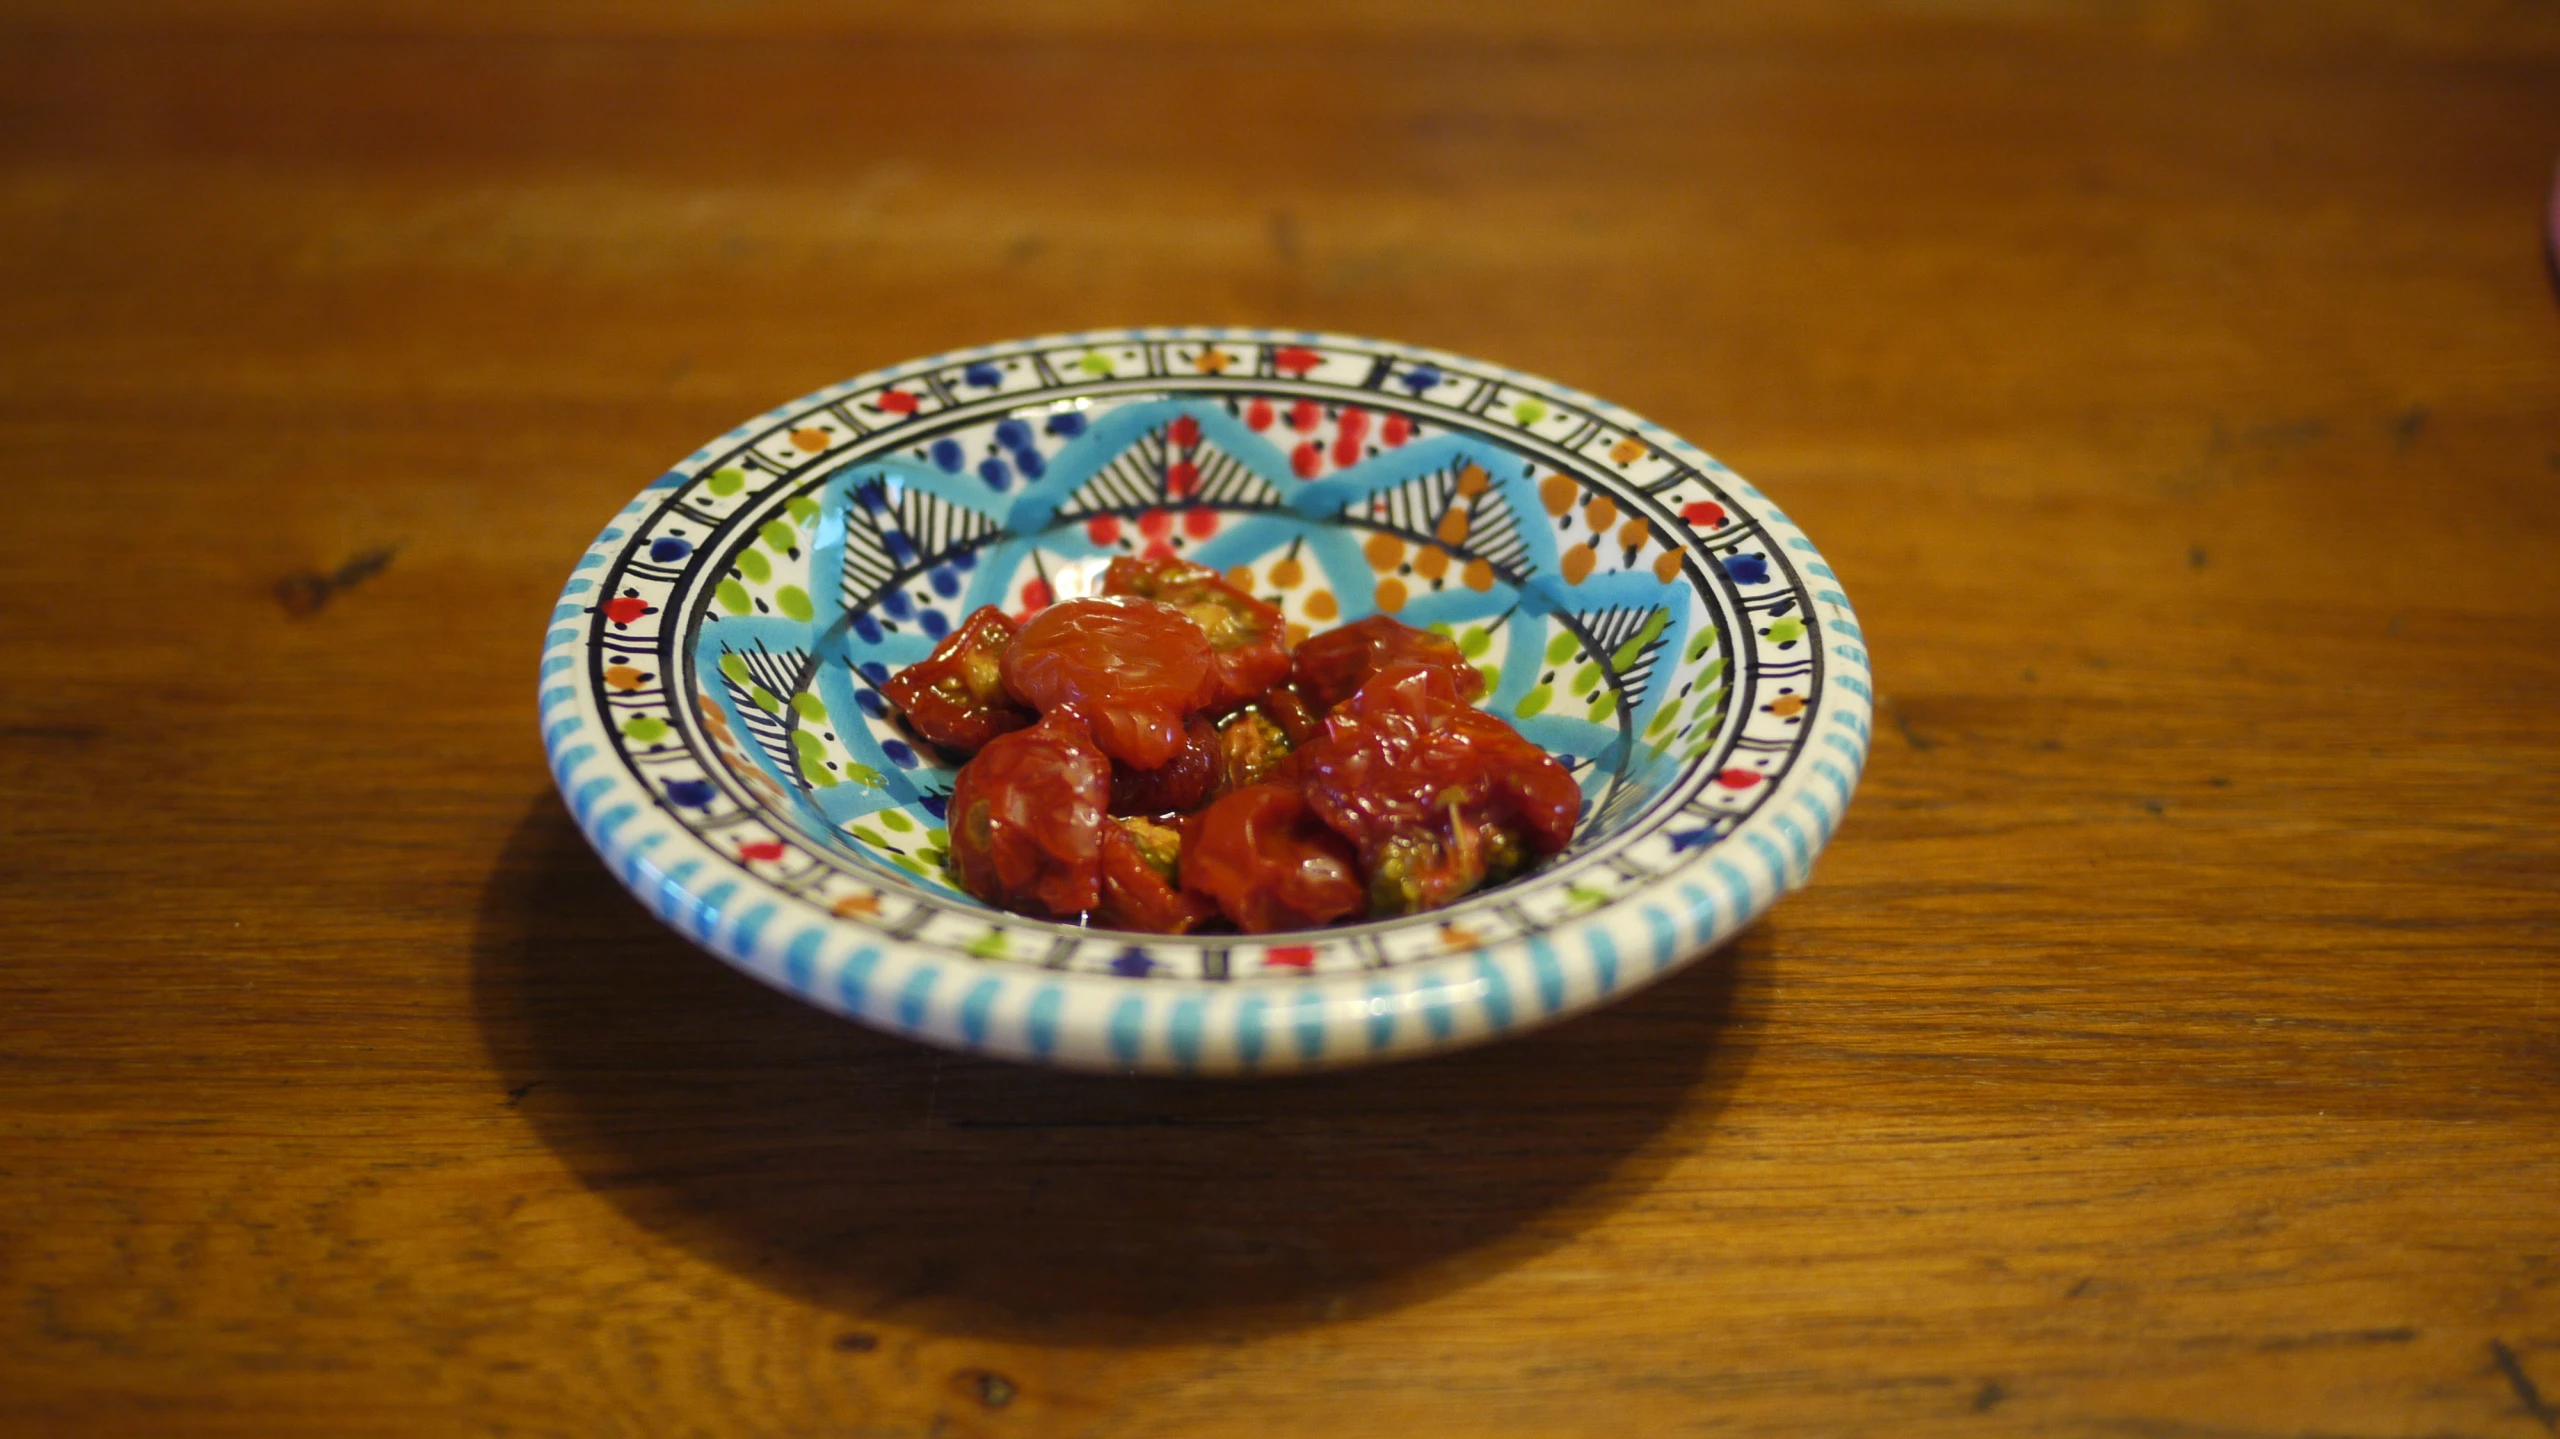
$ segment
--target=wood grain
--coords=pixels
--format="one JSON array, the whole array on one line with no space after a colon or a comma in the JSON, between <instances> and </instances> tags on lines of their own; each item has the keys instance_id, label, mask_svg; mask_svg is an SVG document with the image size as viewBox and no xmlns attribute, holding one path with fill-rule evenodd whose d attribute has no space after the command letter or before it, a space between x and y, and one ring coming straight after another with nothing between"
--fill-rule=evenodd
<instances>
[{"instance_id":1,"label":"wood grain","mask_svg":"<svg viewBox=\"0 0 2560 1439\"><path fill-rule=\"evenodd\" d=\"M0 764L0 1430L33 1435L1633 1435L2545 1436L2560 1432L2560 327L2537 227L2560 123L2560 35L2523 7L1834 4L1735 8L1323 5L1229 21L1183 7L514 6L131 2L0 14ZM595 526L668 459L780 398L909 355L1046 329L1165 321L1319 326L1409 338L1535 369L1624 402L1719 451L1816 534L1857 598L1883 675L1884 719L1864 790L1815 883L1718 957L1610 1010L1519 1043L1380 1071L1257 1086L1070 1079L935 1054L804 1011L702 958L621 896L550 796L531 722L537 620Z\"/></svg>"}]
</instances>

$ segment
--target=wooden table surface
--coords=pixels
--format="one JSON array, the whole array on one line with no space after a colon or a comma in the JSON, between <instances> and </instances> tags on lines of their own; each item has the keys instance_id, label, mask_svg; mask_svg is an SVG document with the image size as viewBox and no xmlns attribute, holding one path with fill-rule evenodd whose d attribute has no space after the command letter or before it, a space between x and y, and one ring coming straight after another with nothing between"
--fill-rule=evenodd
<instances>
[{"instance_id":1,"label":"wooden table surface","mask_svg":"<svg viewBox=\"0 0 2560 1439\"><path fill-rule=\"evenodd\" d=\"M0 14L0 847L0 1431L41 1435L1633 1435L2552 1436L2560 1425L2560 324L2538 228L2560 142L2560 18L2517 6L1835 3L1693 13L1639 4L1283 5L1250 19L1139 0L845 17L821 4L57 3ZM565 568L618 504L697 442L792 394L911 355L1050 329L1182 321L1332 327L1477 353L1613 397L1718 451L1817 535L1863 611L1884 707L1865 786L1814 883L1723 953L1616 1007L1518 1043L1377 1071L1256 1085L1071 1078L937 1054L794 1006L670 936L599 869L551 793L534 731L534 650Z\"/></svg>"}]
</instances>

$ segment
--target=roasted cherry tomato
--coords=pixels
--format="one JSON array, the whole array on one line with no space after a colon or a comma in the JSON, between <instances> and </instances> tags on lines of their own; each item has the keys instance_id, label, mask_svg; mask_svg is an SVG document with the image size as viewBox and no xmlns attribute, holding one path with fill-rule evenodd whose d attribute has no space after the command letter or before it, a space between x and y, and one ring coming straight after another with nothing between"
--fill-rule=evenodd
<instances>
[{"instance_id":1,"label":"roasted cherry tomato","mask_svg":"<svg viewBox=\"0 0 2560 1439\"><path fill-rule=\"evenodd\" d=\"M1571 840L1582 797L1569 772L1500 719L1461 701L1446 670L1405 662L1380 670L1328 717L1325 736L1299 751L1301 781L1310 808L1358 848L1372 914L1400 914L1435 907L1515 873L1534 857L1557 853Z\"/></svg>"},{"instance_id":2,"label":"roasted cherry tomato","mask_svg":"<svg viewBox=\"0 0 2560 1439\"><path fill-rule=\"evenodd\" d=\"M1295 682L1275 686L1258 701L1258 706L1282 731L1293 746L1303 744L1322 733L1324 709L1310 704Z\"/></svg>"},{"instance_id":3,"label":"roasted cherry tomato","mask_svg":"<svg viewBox=\"0 0 2560 1439\"><path fill-rule=\"evenodd\" d=\"M1461 702L1473 702L1484 694L1484 679L1450 639L1402 624L1388 615L1373 615L1304 641L1295 652L1292 673L1294 685L1320 715L1349 698L1371 676L1392 664L1415 663L1447 670L1457 686Z\"/></svg>"},{"instance_id":4,"label":"roasted cherry tomato","mask_svg":"<svg viewBox=\"0 0 2560 1439\"><path fill-rule=\"evenodd\" d=\"M1004 909L1068 919L1095 908L1100 901L1102 841L1111 772L1110 763L1074 712L1047 714L1037 725L997 736L957 772L948 810L951 866L963 889Z\"/></svg>"},{"instance_id":5,"label":"roasted cherry tomato","mask_svg":"<svg viewBox=\"0 0 2560 1439\"><path fill-rule=\"evenodd\" d=\"M1195 715L1186 721L1183 747L1170 759L1154 769L1139 769L1123 763L1114 765L1110 802L1111 815L1159 815L1192 811L1208 801L1217 789L1221 771L1220 733L1203 717Z\"/></svg>"},{"instance_id":6,"label":"roasted cherry tomato","mask_svg":"<svg viewBox=\"0 0 2560 1439\"><path fill-rule=\"evenodd\" d=\"M1285 771L1294 779L1294 768L1288 763L1294 746L1288 734L1256 704L1245 707L1223 720L1215 732L1217 758L1215 793L1221 795L1278 777Z\"/></svg>"},{"instance_id":7,"label":"roasted cherry tomato","mask_svg":"<svg viewBox=\"0 0 2560 1439\"><path fill-rule=\"evenodd\" d=\"M1203 896L1182 891L1174 884L1182 842L1178 831L1140 818L1107 821L1101 831L1101 900L1092 915L1093 922L1107 927L1154 933L1183 934L1218 915L1217 904Z\"/></svg>"},{"instance_id":8,"label":"roasted cherry tomato","mask_svg":"<svg viewBox=\"0 0 2560 1439\"><path fill-rule=\"evenodd\" d=\"M1173 606L1133 596L1081 598L1050 606L1024 625L1001 659L1003 685L1019 700L1044 714L1066 707L1078 708L1105 754L1139 769L1153 769L1169 761L1185 744L1184 719L1207 705L1217 690L1209 643L1197 624Z\"/></svg>"},{"instance_id":9,"label":"roasted cherry tomato","mask_svg":"<svg viewBox=\"0 0 2560 1439\"><path fill-rule=\"evenodd\" d=\"M895 674L880 686L881 693L901 710L916 733L939 747L965 754L975 752L998 735L1028 726L1037 718L1005 691L1000 672L1000 656L1017 631L1013 621L995 606L985 606L974 612L923 660Z\"/></svg>"},{"instance_id":10,"label":"roasted cherry tomato","mask_svg":"<svg viewBox=\"0 0 2560 1439\"><path fill-rule=\"evenodd\" d=\"M1315 815L1297 790L1285 784L1252 785L1223 797L1199 815L1192 826L1179 863L1183 888L1211 899L1243 931L1262 933L1320 926L1363 911L1363 886L1354 849Z\"/></svg>"},{"instance_id":11,"label":"roasted cherry tomato","mask_svg":"<svg viewBox=\"0 0 2560 1439\"><path fill-rule=\"evenodd\" d=\"M1289 676L1291 661L1285 642L1285 622L1278 608L1243 591L1211 569L1173 556L1156 559L1122 556L1114 559L1105 571L1101 592L1105 595L1129 595L1158 600L1176 606L1198 624L1210 642L1219 685L1211 707L1224 712L1253 699Z\"/></svg>"}]
</instances>

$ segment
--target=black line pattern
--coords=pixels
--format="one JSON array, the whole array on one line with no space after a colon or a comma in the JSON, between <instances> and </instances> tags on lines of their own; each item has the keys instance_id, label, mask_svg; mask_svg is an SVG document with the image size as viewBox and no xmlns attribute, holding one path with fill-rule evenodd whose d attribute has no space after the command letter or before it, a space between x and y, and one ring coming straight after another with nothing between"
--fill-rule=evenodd
<instances>
[{"instance_id":1,"label":"black line pattern","mask_svg":"<svg viewBox=\"0 0 2560 1439\"><path fill-rule=\"evenodd\" d=\"M808 652L794 649L777 653L760 644L750 650L723 649L724 656L737 655L750 675L750 683L741 683L724 664L720 671L722 683L751 738L781 772L798 780L799 770L791 735L796 726L797 713L786 701L802 687L815 660ZM757 702L756 687L784 702L777 714Z\"/></svg>"},{"instance_id":2,"label":"black line pattern","mask_svg":"<svg viewBox=\"0 0 2560 1439\"><path fill-rule=\"evenodd\" d=\"M1199 500L1208 505L1277 509L1283 505L1282 495L1256 471L1216 447L1204 444L1198 450L1195 462L1199 472Z\"/></svg>"},{"instance_id":3,"label":"black line pattern","mask_svg":"<svg viewBox=\"0 0 2560 1439\"><path fill-rule=\"evenodd\" d=\"M1058 511L1059 518L1072 518L1161 504L1166 499L1165 472L1168 460L1168 443L1162 428L1145 433L1084 482Z\"/></svg>"},{"instance_id":4,"label":"black line pattern","mask_svg":"<svg viewBox=\"0 0 2560 1439\"><path fill-rule=\"evenodd\" d=\"M994 536L1000 528L998 521L910 486L893 486L877 476L857 481L852 501L844 507L847 532L839 589L847 609L859 608L915 569L914 559L936 559L954 550L973 547Z\"/></svg>"},{"instance_id":5,"label":"black line pattern","mask_svg":"<svg viewBox=\"0 0 2560 1439\"><path fill-rule=\"evenodd\" d=\"M1613 660L1619 649L1641 632L1648 621L1662 609L1658 606L1616 607L1601 611L1583 611L1577 615L1598 647L1591 656L1613 675L1629 708L1640 704L1648 692L1657 657L1669 628L1667 624L1645 643L1629 665L1620 670Z\"/></svg>"}]
</instances>

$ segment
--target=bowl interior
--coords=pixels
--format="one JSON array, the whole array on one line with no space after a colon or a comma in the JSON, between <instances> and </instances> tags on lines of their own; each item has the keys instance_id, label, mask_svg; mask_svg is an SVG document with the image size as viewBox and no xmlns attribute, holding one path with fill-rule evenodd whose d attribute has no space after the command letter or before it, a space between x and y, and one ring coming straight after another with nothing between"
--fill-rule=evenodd
<instances>
[{"instance_id":1,"label":"bowl interior","mask_svg":"<svg viewBox=\"0 0 2560 1439\"><path fill-rule=\"evenodd\" d=\"M1451 636L1486 674L1486 705L1571 767L1586 797L1576 851L1606 847L1726 743L1738 681L1732 617L1757 626L1759 646L1789 646L1801 623L1782 608L1753 612L1737 593L1769 579L1765 542L1713 500L1647 498L1668 459L1632 434L1589 455L1588 435L1540 443L1543 400L1493 395L1497 424L1455 421L1429 364L1352 395L1227 381L1072 384L1039 357L1016 355L824 402L660 482L680 493L651 514L629 579L657 582L683 672L660 681L641 652L604 662L603 685L635 697L620 733L645 770L653 752L717 755L695 778L670 769L658 788L681 818L795 892L846 914L875 913L882 890L983 911L946 876L944 810L954 771L908 733L876 688L986 603L1018 615L1092 591L1113 556L1172 553L1211 566L1280 607L1298 635L1380 611ZM1757 708L1783 710L1797 691L1782 681L1752 695ZM637 585L606 600L639 615L660 610Z\"/></svg>"}]
</instances>

